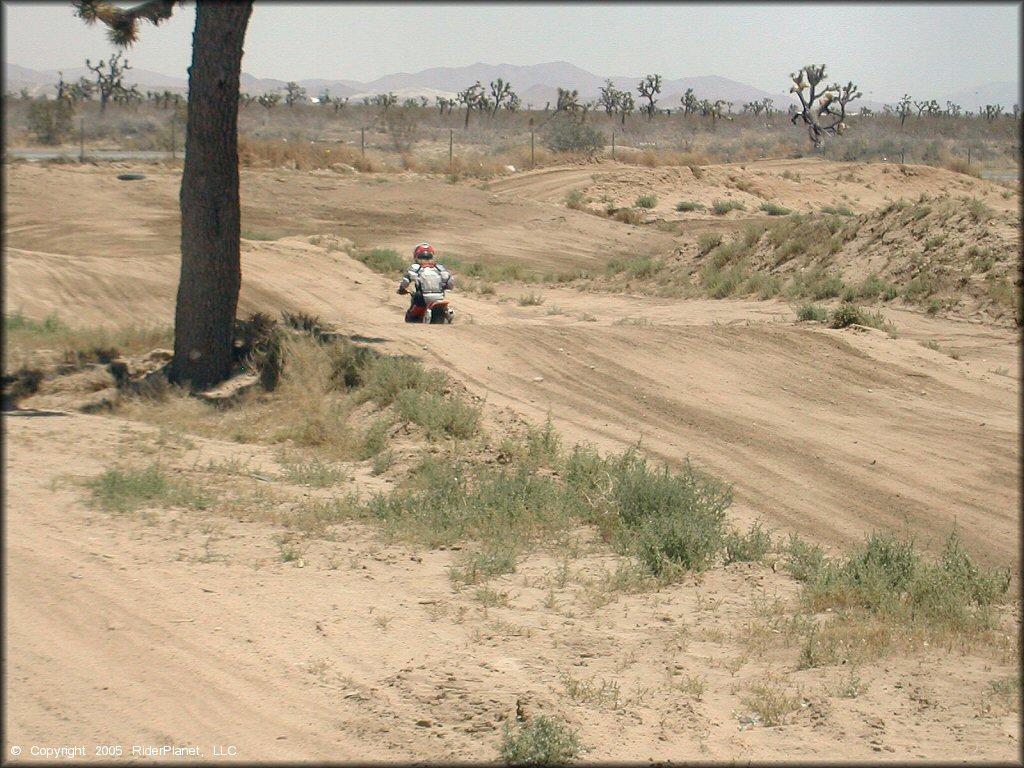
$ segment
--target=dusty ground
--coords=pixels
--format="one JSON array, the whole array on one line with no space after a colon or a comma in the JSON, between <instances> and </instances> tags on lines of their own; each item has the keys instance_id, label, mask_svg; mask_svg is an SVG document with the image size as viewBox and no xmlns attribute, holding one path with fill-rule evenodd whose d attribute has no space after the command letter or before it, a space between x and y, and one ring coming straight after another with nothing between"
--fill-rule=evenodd
<instances>
[{"instance_id":1,"label":"dusty ground","mask_svg":"<svg viewBox=\"0 0 1024 768\"><path fill-rule=\"evenodd\" d=\"M757 637L752 618L795 595L795 583L768 567L735 565L662 591L593 600L593 583L615 564L596 553L566 560L538 555L487 586L506 597L489 607L470 589L454 590L447 571L457 553L383 545L371 530L352 525L334 541L314 542L299 562L281 562L272 528L238 519L204 523L171 512L131 521L89 509L75 480L95 476L122 459L158 449L182 466L217 458L274 466L270 449L198 439L173 446L154 428L111 416L87 415L54 392L5 413L5 758L40 747L120 745L196 745L208 760L433 761L496 759L502 724L515 721L516 706L565 718L579 733L586 761L1020 761L1018 711L993 701L993 684L1018 675L1017 658L953 647L892 654L867 667L797 670L796 650ZM648 455L678 467L685 459L734 485L733 519L742 527L759 520L779 535L795 532L840 553L882 529L911 534L923 549L936 550L956 522L968 550L984 565L1011 568L1019 596L1020 339L1011 322L968 307L958 316L886 307L898 334L795 323L794 308L783 301L671 300L534 285L504 285L494 294L456 293L459 322L449 327L405 326L395 280L372 272L330 244L399 249L424 239L465 262L507 255L545 270L601 269L610 256L678 253L721 220L674 211L674 202L744 194L729 177L745 173L760 196L799 211L842 204L859 214L922 193L976 196L1008 217L1017 215L1020 197L996 185L933 169L894 174L892 164L845 166L796 160L708 168L702 180L683 170L603 165L515 174L486 184L397 175L247 171L243 175L243 286L240 312L293 310L318 315L383 352L409 353L446 370L496 410L510 410L539 425L549 415L567 445L584 441L615 452L639 441ZM40 318L54 311L75 324L171 322L176 288L179 170L157 167L16 165L5 167L5 310ZM565 207L572 189L626 206L642 193L659 196L654 219L688 221L682 234L654 225L632 226ZM760 683L801 699L802 707L782 726L766 727L743 702ZM1007 635L1016 633L1020 606L1007 606ZM143 181L117 180L126 169L145 173ZM544 298L538 306L517 301L531 292Z\"/></svg>"}]
</instances>

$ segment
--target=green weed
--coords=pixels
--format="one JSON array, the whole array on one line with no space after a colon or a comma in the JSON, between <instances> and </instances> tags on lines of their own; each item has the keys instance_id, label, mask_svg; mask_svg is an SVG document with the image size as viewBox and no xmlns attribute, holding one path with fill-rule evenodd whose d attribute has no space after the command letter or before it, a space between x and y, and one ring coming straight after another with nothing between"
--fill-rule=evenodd
<instances>
[{"instance_id":1,"label":"green weed","mask_svg":"<svg viewBox=\"0 0 1024 768\"><path fill-rule=\"evenodd\" d=\"M521 724L517 724L514 728L508 724L504 725L500 750L500 757L507 765L555 765L567 763L580 753L580 744L576 733L558 720L544 715L538 715Z\"/></svg>"}]
</instances>

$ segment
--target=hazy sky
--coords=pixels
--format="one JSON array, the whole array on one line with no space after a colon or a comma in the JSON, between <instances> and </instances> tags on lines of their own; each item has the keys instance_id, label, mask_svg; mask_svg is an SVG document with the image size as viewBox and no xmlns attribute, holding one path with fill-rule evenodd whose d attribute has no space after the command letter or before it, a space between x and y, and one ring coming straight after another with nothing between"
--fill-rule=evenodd
<instances>
[{"instance_id":1,"label":"hazy sky","mask_svg":"<svg viewBox=\"0 0 1024 768\"><path fill-rule=\"evenodd\" d=\"M830 80L855 81L869 101L894 102L906 92L915 98L930 98L995 81L1018 81L1020 68L1021 2L987 3L627 3L275 3L256 0L246 39L242 70L256 77L295 81L316 78L368 81L397 72L415 73L435 67L459 67L477 63L527 65L565 60L599 76L641 77L654 72L666 79L716 74L775 94L789 91L789 73L808 63L827 63ZM69 69L105 57L113 50L100 24L90 28L74 16L69 2L27 2L3 1L4 61L39 70ZM125 55L133 67L186 78L190 61L195 2L186 2L161 26L144 25L140 42Z\"/></svg>"}]
</instances>

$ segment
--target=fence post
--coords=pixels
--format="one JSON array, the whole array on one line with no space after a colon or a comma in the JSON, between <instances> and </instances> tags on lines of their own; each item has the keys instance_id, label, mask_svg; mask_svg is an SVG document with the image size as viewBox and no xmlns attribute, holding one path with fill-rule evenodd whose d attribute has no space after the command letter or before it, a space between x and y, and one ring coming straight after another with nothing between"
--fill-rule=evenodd
<instances>
[{"instance_id":1,"label":"fence post","mask_svg":"<svg viewBox=\"0 0 1024 768\"><path fill-rule=\"evenodd\" d=\"M84 163L84 118L80 118L80 163Z\"/></svg>"},{"instance_id":2,"label":"fence post","mask_svg":"<svg viewBox=\"0 0 1024 768\"><path fill-rule=\"evenodd\" d=\"M360 142L361 148L361 156L365 156L365 127L361 127L361 138Z\"/></svg>"},{"instance_id":3,"label":"fence post","mask_svg":"<svg viewBox=\"0 0 1024 768\"><path fill-rule=\"evenodd\" d=\"M175 134L176 114L176 109L172 111L171 120L171 150L172 160L176 160L176 138Z\"/></svg>"},{"instance_id":4,"label":"fence post","mask_svg":"<svg viewBox=\"0 0 1024 768\"><path fill-rule=\"evenodd\" d=\"M449 142L449 172L451 172L453 164L453 129L450 129Z\"/></svg>"},{"instance_id":5,"label":"fence post","mask_svg":"<svg viewBox=\"0 0 1024 768\"><path fill-rule=\"evenodd\" d=\"M535 168L535 149L534 151L535 143L535 131L531 130L531 169Z\"/></svg>"},{"instance_id":6,"label":"fence post","mask_svg":"<svg viewBox=\"0 0 1024 768\"><path fill-rule=\"evenodd\" d=\"M971 148L969 145L968 150L968 155L967 162L969 168L971 164Z\"/></svg>"},{"instance_id":7,"label":"fence post","mask_svg":"<svg viewBox=\"0 0 1024 768\"><path fill-rule=\"evenodd\" d=\"M611 135L612 143L612 148L611 157L613 161L615 158L615 133L613 130Z\"/></svg>"}]
</instances>

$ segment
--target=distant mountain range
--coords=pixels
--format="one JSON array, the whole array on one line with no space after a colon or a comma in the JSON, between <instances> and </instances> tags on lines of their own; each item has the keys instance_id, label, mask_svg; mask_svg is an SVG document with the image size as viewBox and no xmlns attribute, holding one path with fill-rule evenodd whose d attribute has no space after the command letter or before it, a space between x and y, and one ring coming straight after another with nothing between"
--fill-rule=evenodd
<instances>
[{"instance_id":1,"label":"distant mountain range","mask_svg":"<svg viewBox=\"0 0 1024 768\"><path fill-rule=\"evenodd\" d=\"M470 66L432 68L414 74L396 73L368 82L340 79L311 79L296 81L310 97L318 97L326 91L332 97L348 98L356 103L364 97L393 92L399 99L427 97L432 105L436 96L452 97L479 80L485 87L499 77L510 84L524 105L539 109L557 100L558 88L578 91L580 102L595 100L609 79L617 89L633 92L638 108L642 102L635 89L645 75L621 76L597 76L568 62L552 62L532 66L476 64ZM786 108L793 99L786 88L773 94L718 75L663 80L658 102L661 107L678 107L682 96L691 88L698 99L723 100L733 103L733 111L740 112L743 104L768 98L773 99L775 108ZM980 85L944 95L909 94L917 100L935 99L943 108L948 100L966 110L976 111L988 104L1002 104L1007 111L1020 102L1019 83L997 82ZM24 88L34 95L54 93L59 74L56 70L39 71L4 62L4 92L17 92ZM188 79L132 68L125 76L126 83L135 84L142 90L167 90L185 92ZM257 94L283 91L288 81L267 78L259 79L242 72L241 83L242 92ZM65 81L77 81L81 76L93 77L84 66L62 69ZM855 104L880 112L884 103L860 99Z\"/></svg>"}]
</instances>

